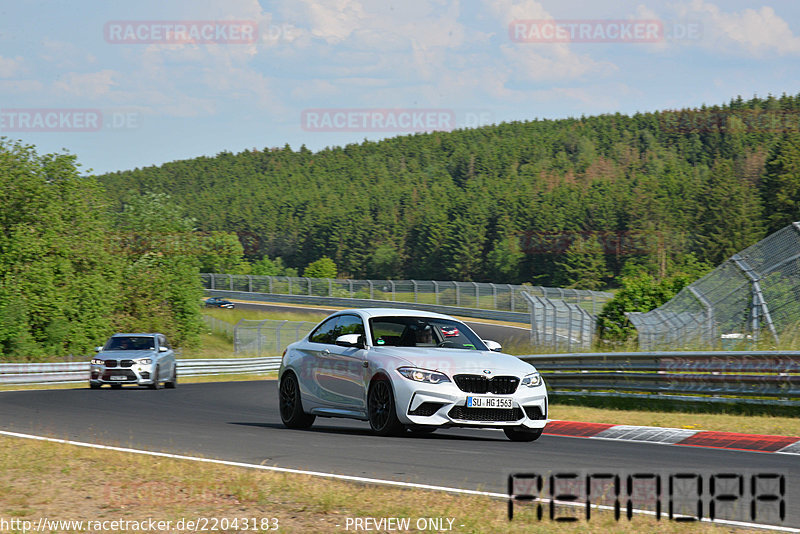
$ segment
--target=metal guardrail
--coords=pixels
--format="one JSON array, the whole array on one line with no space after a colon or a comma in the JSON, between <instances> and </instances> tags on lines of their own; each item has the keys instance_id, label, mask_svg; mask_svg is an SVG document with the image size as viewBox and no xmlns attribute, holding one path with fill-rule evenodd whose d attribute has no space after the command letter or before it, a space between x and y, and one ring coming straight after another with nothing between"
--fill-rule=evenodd
<instances>
[{"instance_id":1,"label":"metal guardrail","mask_svg":"<svg viewBox=\"0 0 800 534\"><path fill-rule=\"evenodd\" d=\"M536 366L545 379L550 393L554 395L624 397L710 402L744 402L756 404L773 404L800 406L800 351L710 351L702 352L583 353L521 356L520 358Z\"/></svg>"},{"instance_id":2,"label":"metal guardrail","mask_svg":"<svg viewBox=\"0 0 800 534\"><path fill-rule=\"evenodd\" d=\"M0 363L0 385L44 384L75 383L89 381L90 363L86 362L54 363ZM265 357L261 358L203 359L177 359L178 377L219 375L226 374L257 374L277 371L280 366L281 357Z\"/></svg>"},{"instance_id":3,"label":"metal guardrail","mask_svg":"<svg viewBox=\"0 0 800 534\"><path fill-rule=\"evenodd\" d=\"M588 353L519 356L522 360L532 363L543 375L551 395L623 397L646 399L665 399L673 401L728 402L800 406L800 351L715 352ZM0 384L73 383L87 381L89 377L89 362L35 364L0 364ZM179 376L193 376L273 372L279 369L281 357L210 359L178 359Z\"/></svg>"}]
</instances>

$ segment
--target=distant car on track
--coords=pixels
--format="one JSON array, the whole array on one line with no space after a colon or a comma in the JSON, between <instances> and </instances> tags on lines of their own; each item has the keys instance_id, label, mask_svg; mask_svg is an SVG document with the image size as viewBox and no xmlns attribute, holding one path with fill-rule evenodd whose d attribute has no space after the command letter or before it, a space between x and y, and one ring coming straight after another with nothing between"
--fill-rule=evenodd
<instances>
[{"instance_id":1,"label":"distant car on track","mask_svg":"<svg viewBox=\"0 0 800 534\"><path fill-rule=\"evenodd\" d=\"M232 309L236 306L230 301L220 297L213 297L205 300L205 307L211 307Z\"/></svg>"},{"instance_id":2,"label":"distant car on track","mask_svg":"<svg viewBox=\"0 0 800 534\"><path fill-rule=\"evenodd\" d=\"M158 389L163 381L166 388L175 388L177 384L177 372L174 352L165 336L159 333L120 333L112 335L103 347L97 347L95 357L91 359L89 384L92 389L100 388L105 383L116 389L125 384L146 385L152 389Z\"/></svg>"},{"instance_id":3,"label":"distant car on track","mask_svg":"<svg viewBox=\"0 0 800 534\"><path fill-rule=\"evenodd\" d=\"M513 356L501 353L499 343L481 340L466 324L448 316L420 311L391 309L358 309L340 311L328 317L301 340L289 345L284 353L279 374L279 405L282 422L289 428L306 428L312 425L316 417L343 417L369 421L372 430L379 435L394 435L406 430L425 432L448 427L486 427L502 429L511 441L534 441L540 436L547 422L548 398L544 381L533 366Z\"/></svg>"}]
</instances>

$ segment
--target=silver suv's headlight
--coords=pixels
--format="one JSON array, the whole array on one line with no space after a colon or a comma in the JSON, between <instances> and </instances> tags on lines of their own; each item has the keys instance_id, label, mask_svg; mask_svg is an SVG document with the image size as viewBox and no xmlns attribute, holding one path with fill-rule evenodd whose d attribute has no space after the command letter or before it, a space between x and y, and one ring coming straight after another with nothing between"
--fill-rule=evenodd
<instances>
[{"instance_id":1,"label":"silver suv's headlight","mask_svg":"<svg viewBox=\"0 0 800 534\"><path fill-rule=\"evenodd\" d=\"M152 359L150 358L143 358L141 359L134 360L136 361L134 362L140 365L148 365L152 363Z\"/></svg>"},{"instance_id":2,"label":"silver suv's headlight","mask_svg":"<svg viewBox=\"0 0 800 534\"><path fill-rule=\"evenodd\" d=\"M403 367L396 370L406 378L414 381L435 384L446 382L450 382L449 378L443 373L410 367Z\"/></svg>"},{"instance_id":3,"label":"silver suv's headlight","mask_svg":"<svg viewBox=\"0 0 800 534\"><path fill-rule=\"evenodd\" d=\"M102 359L97 358L93 358L91 361L91 364L96 365L104 365L105 361Z\"/></svg>"},{"instance_id":4,"label":"silver suv's headlight","mask_svg":"<svg viewBox=\"0 0 800 534\"><path fill-rule=\"evenodd\" d=\"M538 371L527 375L521 380L521 385L531 388L541 385L543 381Z\"/></svg>"}]
</instances>

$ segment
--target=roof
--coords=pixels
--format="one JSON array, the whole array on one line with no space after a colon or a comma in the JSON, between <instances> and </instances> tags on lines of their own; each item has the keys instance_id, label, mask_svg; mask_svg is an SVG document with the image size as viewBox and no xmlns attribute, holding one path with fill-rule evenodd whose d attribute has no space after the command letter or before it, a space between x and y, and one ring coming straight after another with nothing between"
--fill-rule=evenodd
<instances>
[{"instance_id":1,"label":"roof","mask_svg":"<svg viewBox=\"0 0 800 534\"><path fill-rule=\"evenodd\" d=\"M423 310L414 310L398 308L360 308L358 309L354 309L342 310L338 313L355 312L370 318L374 317L393 316L427 317L444 319L457 320L450 316Z\"/></svg>"}]
</instances>

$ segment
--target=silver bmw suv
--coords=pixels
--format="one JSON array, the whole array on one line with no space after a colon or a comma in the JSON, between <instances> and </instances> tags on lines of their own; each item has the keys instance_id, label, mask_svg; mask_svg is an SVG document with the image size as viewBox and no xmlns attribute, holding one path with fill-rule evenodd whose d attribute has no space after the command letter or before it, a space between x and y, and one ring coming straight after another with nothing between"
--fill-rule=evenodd
<instances>
[{"instance_id":1,"label":"silver bmw suv","mask_svg":"<svg viewBox=\"0 0 800 534\"><path fill-rule=\"evenodd\" d=\"M152 389L158 389L163 381L166 388L175 388L177 383L176 361L174 352L164 335L159 333L117 333L112 336L103 347L96 347L97 354L91 361L89 386L93 389L99 388L105 383L116 389L125 384L145 385Z\"/></svg>"}]
</instances>

